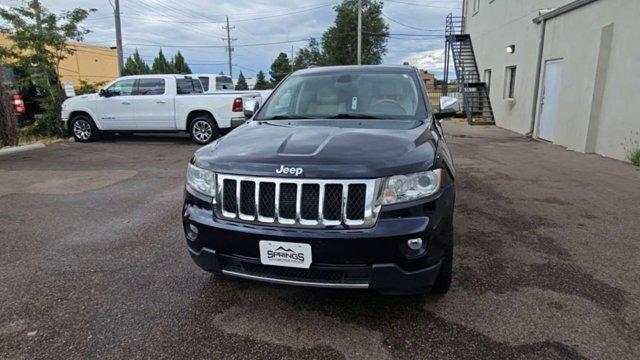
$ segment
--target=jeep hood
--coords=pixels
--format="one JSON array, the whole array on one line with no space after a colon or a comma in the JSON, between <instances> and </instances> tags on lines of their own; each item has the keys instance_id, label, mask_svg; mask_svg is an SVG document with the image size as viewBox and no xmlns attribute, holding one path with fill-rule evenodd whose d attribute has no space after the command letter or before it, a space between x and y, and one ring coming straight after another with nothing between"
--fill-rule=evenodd
<instances>
[{"instance_id":1,"label":"jeep hood","mask_svg":"<svg viewBox=\"0 0 640 360\"><path fill-rule=\"evenodd\" d=\"M220 140L198 150L195 155L195 165L220 173L275 177L291 177L291 174L279 174L275 171L282 166L304 169L298 178L376 178L422 171L430 169L433 165L436 148L435 135L424 122L411 120L301 120L267 122L251 121L236 129Z\"/></svg>"}]
</instances>

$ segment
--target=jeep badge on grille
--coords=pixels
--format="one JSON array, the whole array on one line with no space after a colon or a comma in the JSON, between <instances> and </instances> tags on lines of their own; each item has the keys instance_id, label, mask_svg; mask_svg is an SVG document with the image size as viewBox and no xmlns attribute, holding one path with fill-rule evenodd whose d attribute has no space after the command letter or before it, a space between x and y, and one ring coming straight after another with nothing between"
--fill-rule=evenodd
<instances>
[{"instance_id":1,"label":"jeep badge on grille","mask_svg":"<svg viewBox=\"0 0 640 360\"><path fill-rule=\"evenodd\" d=\"M304 169L300 168L290 167L286 167L283 165L281 165L280 168L274 171L278 174L291 174L297 176L301 175Z\"/></svg>"}]
</instances>

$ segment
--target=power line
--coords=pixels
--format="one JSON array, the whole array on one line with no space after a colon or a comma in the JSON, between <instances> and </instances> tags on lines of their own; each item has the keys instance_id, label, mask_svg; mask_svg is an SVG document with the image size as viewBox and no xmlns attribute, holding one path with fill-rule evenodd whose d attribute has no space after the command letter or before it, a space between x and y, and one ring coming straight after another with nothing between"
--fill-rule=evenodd
<instances>
[{"instance_id":1,"label":"power line","mask_svg":"<svg viewBox=\"0 0 640 360\"><path fill-rule=\"evenodd\" d=\"M156 44L134 43L127 43L128 46L145 46L154 47L179 48L226 48L226 45L180 45ZM243 44L235 45L235 47L247 47L262 46L282 44L290 43L303 42L309 42L309 37L304 39L289 40L273 42L259 43Z\"/></svg>"},{"instance_id":2,"label":"power line","mask_svg":"<svg viewBox=\"0 0 640 360\"><path fill-rule=\"evenodd\" d=\"M442 9L457 10L462 9L459 7L449 7L443 6L431 5L419 3L410 2L397 0L385 0L388 2L402 4L407 5L420 6L424 7Z\"/></svg>"},{"instance_id":3,"label":"power line","mask_svg":"<svg viewBox=\"0 0 640 360\"><path fill-rule=\"evenodd\" d=\"M390 17L383 12L382 11L382 16L391 21L402 26L412 29L416 30L425 31L440 32L444 32L445 30L444 28L440 29L429 29L412 26L401 22Z\"/></svg>"},{"instance_id":4,"label":"power line","mask_svg":"<svg viewBox=\"0 0 640 360\"><path fill-rule=\"evenodd\" d=\"M319 9L327 7L333 5L332 3L328 4L322 5L307 9L297 11L293 11L282 13L266 16L251 18L238 19L234 19L234 23L240 22L244 22L260 20L275 18L302 13ZM227 21L209 20L211 21L192 21L178 20L164 19L161 21L169 22L173 22L187 24L204 24L202 23L211 24L223 24ZM142 20L151 20L147 17L136 17ZM134 17L130 15L126 17Z\"/></svg>"}]
</instances>

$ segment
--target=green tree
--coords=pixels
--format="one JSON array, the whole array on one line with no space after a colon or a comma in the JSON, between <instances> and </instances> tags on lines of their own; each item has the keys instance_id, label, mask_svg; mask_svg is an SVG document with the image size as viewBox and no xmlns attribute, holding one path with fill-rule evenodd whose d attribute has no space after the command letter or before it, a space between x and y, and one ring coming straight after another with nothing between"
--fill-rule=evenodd
<instances>
[{"instance_id":1,"label":"green tree","mask_svg":"<svg viewBox=\"0 0 640 360\"><path fill-rule=\"evenodd\" d=\"M57 14L51 12L40 4L39 0L32 0L20 7L0 8L0 17L4 24L0 26L0 31L6 35L11 42L10 47L0 47L0 62L10 62L24 73L18 80L21 86L36 86L43 94L39 101L44 111L43 115L30 130L33 134L41 134L50 136L61 135L64 131L60 117L61 105L65 98L65 94L60 82L59 76L60 64L62 60L74 53L73 48L69 45L69 41L82 41L84 37L89 31L80 25L94 9L77 8Z\"/></svg>"},{"instance_id":2,"label":"green tree","mask_svg":"<svg viewBox=\"0 0 640 360\"><path fill-rule=\"evenodd\" d=\"M320 49L320 45L315 38L311 38L309 41L307 46L303 48L298 50L294 60L294 66L295 70L307 68L311 66L319 66L323 65L324 61L324 57Z\"/></svg>"},{"instance_id":3,"label":"green tree","mask_svg":"<svg viewBox=\"0 0 640 360\"><path fill-rule=\"evenodd\" d=\"M244 76L242 72L240 72L238 78L237 83L235 87L236 90L248 90L248 85Z\"/></svg>"},{"instance_id":4,"label":"green tree","mask_svg":"<svg viewBox=\"0 0 640 360\"><path fill-rule=\"evenodd\" d=\"M175 55L173 59L171 64L175 72L175 73L182 74L191 74L192 72L184 57L183 56L179 50Z\"/></svg>"},{"instance_id":5,"label":"green tree","mask_svg":"<svg viewBox=\"0 0 640 360\"><path fill-rule=\"evenodd\" d=\"M322 49L327 65L349 65L357 63L357 0L344 0L341 4L335 7L336 13L335 23L322 35ZM362 18L363 33L362 40L362 64L380 64L385 53L388 36L388 26L382 17L383 2L376 0L362 0L363 13Z\"/></svg>"},{"instance_id":6,"label":"green tree","mask_svg":"<svg viewBox=\"0 0 640 360\"><path fill-rule=\"evenodd\" d=\"M151 73L156 74L171 74L175 73L172 64L167 60L162 51L162 49L160 49L158 54L154 60L151 70Z\"/></svg>"},{"instance_id":7,"label":"green tree","mask_svg":"<svg viewBox=\"0 0 640 360\"><path fill-rule=\"evenodd\" d=\"M254 89L257 90L264 90L269 89L271 88L271 84L266 80L266 76L262 70L261 70L257 73L256 78L256 83Z\"/></svg>"},{"instance_id":8,"label":"green tree","mask_svg":"<svg viewBox=\"0 0 640 360\"><path fill-rule=\"evenodd\" d=\"M275 86L291 72L291 64L286 53L281 52L274 61L271 66L269 71L271 78L271 83Z\"/></svg>"},{"instance_id":9,"label":"green tree","mask_svg":"<svg viewBox=\"0 0 640 360\"><path fill-rule=\"evenodd\" d=\"M80 95L87 94L97 93L101 87L105 85L108 82L104 81L93 83L88 83L88 82L84 80L80 80L79 83L80 83L79 87L75 89L75 91L76 95Z\"/></svg>"},{"instance_id":10,"label":"green tree","mask_svg":"<svg viewBox=\"0 0 640 360\"><path fill-rule=\"evenodd\" d=\"M149 67L140 55L137 49L132 55L128 57L122 70L122 76L149 74L151 71Z\"/></svg>"},{"instance_id":11,"label":"green tree","mask_svg":"<svg viewBox=\"0 0 640 360\"><path fill-rule=\"evenodd\" d=\"M9 90L5 87L4 70L2 67L2 63L0 61L0 147L18 145L18 138L17 119L13 110Z\"/></svg>"}]
</instances>

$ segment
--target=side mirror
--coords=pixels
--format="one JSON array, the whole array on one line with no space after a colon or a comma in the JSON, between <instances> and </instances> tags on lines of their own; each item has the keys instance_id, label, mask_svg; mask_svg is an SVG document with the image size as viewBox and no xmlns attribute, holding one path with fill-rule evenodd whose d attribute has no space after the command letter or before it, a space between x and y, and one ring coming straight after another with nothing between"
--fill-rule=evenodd
<instances>
[{"instance_id":1,"label":"side mirror","mask_svg":"<svg viewBox=\"0 0 640 360\"><path fill-rule=\"evenodd\" d=\"M99 96L104 97L108 97L110 96L109 92L105 89L101 89L99 92Z\"/></svg>"},{"instance_id":2,"label":"side mirror","mask_svg":"<svg viewBox=\"0 0 640 360\"><path fill-rule=\"evenodd\" d=\"M253 100L249 100L244 103L243 109L245 118L249 119L250 118L257 112L259 108L259 104L258 101Z\"/></svg>"},{"instance_id":3,"label":"side mirror","mask_svg":"<svg viewBox=\"0 0 640 360\"><path fill-rule=\"evenodd\" d=\"M443 96L440 99L440 112L434 114L435 119L439 120L455 116L460 110L460 104L458 99L453 97Z\"/></svg>"}]
</instances>

